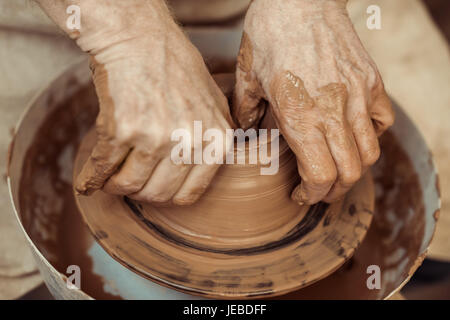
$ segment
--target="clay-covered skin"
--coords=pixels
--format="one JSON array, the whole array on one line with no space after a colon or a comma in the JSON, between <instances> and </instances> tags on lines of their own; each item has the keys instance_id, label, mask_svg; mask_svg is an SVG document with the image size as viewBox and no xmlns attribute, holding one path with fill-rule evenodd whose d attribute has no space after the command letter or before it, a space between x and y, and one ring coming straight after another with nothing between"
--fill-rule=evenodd
<instances>
[{"instance_id":1,"label":"clay-covered skin","mask_svg":"<svg viewBox=\"0 0 450 320\"><path fill-rule=\"evenodd\" d=\"M186 164L176 165L171 159L171 150L178 141L171 141L171 134L178 129L187 129L193 137L194 121L201 121L204 132L210 128L222 130L226 142L225 131L232 123L227 100L209 73L201 55L174 21L164 1L140 1L136 0L112 1L101 0L93 2L84 0L55 2L47 0L39 0L41 7L65 30L66 4L80 5L82 30L76 33L66 30L84 51L90 53L93 78L100 104L100 112L96 123L98 142L75 183L76 190L82 194L89 194L98 189L117 195L126 195L133 199L148 202L163 202L172 201L177 204L189 204L197 200L206 189L220 165L192 165Z\"/></svg>"},{"instance_id":2,"label":"clay-covered skin","mask_svg":"<svg viewBox=\"0 0 450 320\"><path fill-rule=\"evenodd\" d=\"M363 47L347 14L345 0L253 0L247 13L236 75L237 79L233 107L233 115L237 123L244 128L256 126L264 113L262 99L267 100L278 127L297 157L298 169L303 181L291 195L300 203L312 204L322 200L329 202L339 199L379 157L380 152L378 138L395 121L391 104L376 66Z\"/></svg>"}]
</instances>

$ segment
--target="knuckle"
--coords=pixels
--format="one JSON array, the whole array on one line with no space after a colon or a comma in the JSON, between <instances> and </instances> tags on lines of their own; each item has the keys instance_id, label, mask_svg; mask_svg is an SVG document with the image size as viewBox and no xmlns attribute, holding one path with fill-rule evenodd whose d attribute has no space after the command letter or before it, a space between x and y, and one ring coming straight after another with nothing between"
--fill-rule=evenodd
<instances>
[{"instance_id":1,"label":"knuckle","mask_svg":"<svg viewBox=\"0 0 450 320\"><path fill-rule=\"evenodd\" d=\"M184 194L186 195L178 196L174 197L173 202L176 205L183 206L187 206L192 205L200 198L201 194Z\"/></svg>"},{"instance_id":2,"label":"knuckle","mask_svg":"<svg viewBox=\"0 0 450 320\"><path fill-rule=\"evenodd\" d=\"M106 192L111 193L117 195L124 195L132 193L139 191L136 185L132 181L125 179L121 179L116 176L114 176L109 179L110 180L106 183L104 188Z\"/></svg>"},{"instance_id":3,"label":"knuckle","mask_svg":"<svg viewBox=\"0 0 450 320\"><path fill-rule=\"evenodd\" d=\"M153 154L155 151L160 149L166 145L171 136L171 132L169 132L169 129L165 128L163 129L159 129L153 130L150 132L146 134L140 139L139 138L141 147L142 146L146 146L148 155Z\"/></svg>"},{"instance_id":4,"label":"knuckle","mask_svg":"<svg viewBox=\"0 0 450 320\"><path fill-rule=\"evenodd\" d=\"M133 129L127 124L124 121L119 124L118 125L116 131L116 136L115 140L120 144L125 144L129 142L133 139L134 135L135 134Z\"/></svg>"},{"instance_id":5,"label":"knuckle","mask_svg":"<svg viewBox=\"0 0 450 320\"><path fill-rule=\"evenodd\" d=\"M140 194L141 201L143 201L149 203L164 203L168 202L171 198L171 195L165 193L153 191L146 191Z\"/></svg>"},{"instance_id":6,"label":"knuckle","mask_svg":"<svg viewBox=\"0 0 450 320\"><path fill-rule=\"evenodd\" d=\"M194 204L197 200L197 198L185 197L181 197L183 198L174 198L173 201L174 204L180 206L189 206Z\"/></svg>"},{"instance_id":7,"label":"knuckle","mask_svg":"<svg viewBox=\"0 0 450 320\"><path fill-rule=\"evenodd\" d=\"M383 85L383 80L382 82L381 76L375 63L370 59L364 62L361 69L363 78L365 81L365 85L369 88L367 89L375 90L381 86Z\"/></svg>"},{"instance_id":8,"label":"knuckle","mask_svg":"<svg viewBox=\"0 0 450 320\"><path fill-rule=\"evenodd\" d=\"M369 68L369 72L366 73L367 81L369 88L383 88L384 86L380 76L376 68L377 67L370 66Z\"/></svg>"},{"instance_id":9,"label":"knuckle","mask_svg":"<svg viewBox=\"0 0 450 320\"><path fill-rule=\"evenodd\" d=\"M337 172L334 170L327 170L329 171L325 171L321 174L316 175L311 178L309 184L311 188L316 189L320 189L326 187L327 187L335 182L337 177Z\"/></svg>"},{"instance_id":10,"label":"knuckle","mask_svg":"<svg viewBox=\"0 0 450 320\"><path fill-rule=\"evenodd\" d=\"M140 190L140 186L136 184L130 183L132 182L126 182L117 185L117 189L118 189L120 193L126 195L126 194L130 194L138 192Z\"/></svg>"},{"instance_id":11,"label":"knuckle","mask_svg":"<svg viewBox=\"0 0 450 320\"><path fill-rule=\"evenodd\" d=\"M344 186L350 186L357 182L361 177L362 174L362 170L361 166L355 166L355 167L344 170L343 171L340 176L339 182Z\"/></svg>"},{"instance_id":12,"label":"knuckle","mask_svg":"<svg viewBox=\"0 0 450 320\"><path fill-rule=\"evenodd\" d=\"M393 125L395 121L395 114L393 110L391 105L389 105L386 114L383 118L384 118L383 121L386 127L389 127Z\"/></svg>"},{"instance_id":13,"label":"knuckle","mask_svg":"<svg viewBox=\"0 0 450 320\"><path fill-rule=\"evenodd\" d=\"M184 206L186 206L194 204L204 193L207 188L208 184L206 183L200 183L197 187L193 189L188 192L184 192L181 194L176 195L173 199L173 203L177 205Z\"/></svg>"},{"instance_id":14,"label":"knuckle","mask_svg":"<svg viewBox=\"0 0 450 320\"><path fill-rule=\"evenodd\" d=\"M378 142L373 145L373 146L363 153L362 158L363 167L364 166L371 166L377 162L380 156L381 152Z\"/></svg>"}]
</instances>

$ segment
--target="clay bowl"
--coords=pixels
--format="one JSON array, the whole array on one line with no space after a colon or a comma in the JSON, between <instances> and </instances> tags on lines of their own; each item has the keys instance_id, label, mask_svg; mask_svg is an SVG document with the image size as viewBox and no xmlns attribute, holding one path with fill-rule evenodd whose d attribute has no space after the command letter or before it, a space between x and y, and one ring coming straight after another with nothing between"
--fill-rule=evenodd
<instances>
[{"instance_id":1,"label":"clay bowl","mask_svg":"<svg viewBox=\"0 0 450 320\"><path fill-rule=\"evenodd\" d=\"M174 205L158 206L133 201L125 197L110 195L100 191L89 197L76 195L76 200L85 221L104 249L113 257L128 268L149 279L185 292L211 297L243 298L279 295L308 285L326 276L343 264L353 253L364 237L372 219L374 200L374 192L371 175L364 177L343 200L330 205L323 203L312 206L300 206L290 198L290 193L299 182L295 157L284 141L280 138L279 169L276 175L261 175L260 169L264 165L236 164L222 166L205 195L193 206L178 206ZM74 177L80 171L96 141L95 131L91 131L82 142L74 165ZM246 150L247 160L250 147L248 142Z\"/></svg>"},{"instance_id":2,"label":"clay bowl","mask_svg":"<svg viewBox=\"0 0 450 320\"><path fill-rule=\"evenodd\" d=\"M131 270L150 279L186 292L212 297L246 298L279 295L308 285L327 275L345 262L353 253L364 237L372 219L374 191L370 174L363 178L344 199L331 205L323 203L313 206L300 206L290 198L290 193L299 182L295 157L282 137L271 137L262 141L256 137L248 141L241 152L235 147L235 164L222 167L204 196L193 206L179 206L169 203L157 206L133 201L126 197L120 197L98 192L89 198L75 194L76 201L86 223L99 242L109 254ZM270 159L278 161L278 173L271 175L262 175L263 169L269 165L248 164L250 152L259 155L263 148L270 152L275 144L279 151ZM96 130L91 130L82 141L74 164L74 178L78 174L96 142ZM225 94L230 96L234 87L234 74L222 74L214 77ZM265 127L274 127L269 112L262 122Z\"/></svg>"}]
</instances>

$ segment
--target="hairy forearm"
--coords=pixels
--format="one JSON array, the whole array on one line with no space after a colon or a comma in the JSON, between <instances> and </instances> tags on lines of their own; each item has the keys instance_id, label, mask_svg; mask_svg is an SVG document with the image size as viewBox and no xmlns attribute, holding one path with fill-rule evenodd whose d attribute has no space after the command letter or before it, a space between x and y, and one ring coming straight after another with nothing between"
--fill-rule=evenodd
<instances>
[{"instance_id":1,"label":"hairy forearm","mask_svg":"<svg viewBox=\"0 0 450 320\"><path fill-rule=\"evenodd\" d=\"M35 0L53 21L72 38L77 41L78 45L86 52L95 52L116 43L136 37L144 34L148 37L161 38L166 34L177 29L176 25L164 0L122 0L118 1L104 0ZM77 5L80 9L80 29L70 29L67 25L67 20L71 14L66 12L67 8L72 5Z\"/></svg>"}]
</instances>

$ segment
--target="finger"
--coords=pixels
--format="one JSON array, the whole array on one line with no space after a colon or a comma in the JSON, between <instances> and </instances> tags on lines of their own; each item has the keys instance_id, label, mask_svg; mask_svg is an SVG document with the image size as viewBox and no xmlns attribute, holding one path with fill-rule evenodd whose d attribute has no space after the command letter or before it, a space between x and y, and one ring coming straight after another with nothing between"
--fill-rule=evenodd
<instances>
[{"instance_id":1,"label":"finger","mask_svg":"<svg viewBox=\"0 0 450 320\"><path fill-rule=\"evenodd\" d=\"M96 144L90 156L84 165L76 180L75 187L76 191L81 194L86 195L90 194L96 190L102 188L105 182L110 176L114 174L117 169L126 157L130 149L129 146L116 144L113 142L105 139L101 139Z\"/></svg>"},{"instance_id":2,"label":"finger","mask_svg":"<svg viewBox=\"0 0 450 320\"><path fill-rule=\"evenodd\" d=\"M209 165L205 164L196 166L192 169L181 187L178 191L173 198L173 202L178 205L190 205L196 202L204 193L207 189L215 175L220 167L220 165L216 164Z\"/></svg>"},{"instance_id":3,"label":"finger","mask_svg":"<svg viewBox=\"0 0 450 320\"><path fill-rule=\"evenodd\" d=\"M263 95L261 87L252 72L253 64L253 50L251 42L245 31L242 38L242 40L238 60L236 74L236 83L233 101L233 107L232 114L235 120L241 128L246 129L255 125L263 115L264 111L259 103Z\"/></svg>"},{"instance_id":4,"label":"finger","mask_svg":"<svg viewBox=\"0 0 450 320\"><path fill-rule=\"evenodd\" d=\"M301 79L289 72L284 72L272 82L272 109L275 120L284 137L297 158L298 171L302 179L301 184L292 192L292 198L300 204L315 204L324 198L331 188L337 177L337 170L324 136L325 129L320 121L318 114L314 108L314 101L309 95Z\"/></svg>"},{"instance_id":5,"label":"finger","mask_svg":"<svg viewBox=\"0 0 450 320\"><path fill-rule=\"evenodd\" d=\"M395 118L395 114L393 110L391 101L389 97L383 87L375 98L370 109L370 113L377 136L381 136L386 130L394 124Z\"/></svg>"},{"instance_id":6,"label":"finger","mask_svg":"<svg viewBox=\"0 0 450 320\"><path fill-rule=\"evenodd\" d=\"M312 205L322 200L328 193L335 181L337 176L337 172L336 167L322 132L316 128L312 128L303 132L297 131L294 132L289 129L282 129L285 138L291 148L297 157L297 165L299 174L302 180L300 185L296 187L292 194L292 198L301 205L305 204Z\"/></svg>"},{"instance_id":7,"label":"finger","mask_svg":"<svg viewBox=\"0 0 450 320\"><path fill-rule=\"evenodd\" d=\"M362 92L359 94L353 94L349 101L350 110L358 110L354 114L350 115L351 119L350 122L355 140L358 149L363 173L379 159L380 153L380 149L377 135L374 128L373 123L369 116L366 99Z\"/></svg>"},{"instance_id":8,"label":"finger","mask_svg":"<svg viewBox=\"0 0 450 320\"><path fill-rule=\"evenodd\" d=\"M164 203L169 201L178 190L183 183L192 167L191 165L182 164L175 164L169 156L160 161L158 165L157 165L149 179L145 185L139 192L129 195L129 197L135 200L151 203Z\"/></svg>"},{"instance_id":9,"label":"finger","mask_svg":"<svg viewBox=\"0 0 450 320\"><path fill-rule=\"evenodd\" d=\"M319 89L321 95L315 98L315 105L322 113L328 115L325 120L326 134L326 140L330 151L336 165L337 173L337 180L328 194L323 200L327 202L332 202L342 197L361 176L361 162L357 145L350 126L347 120L347 111L348 93L345 85L334 83Z\"/></svg>"},{"instance_id":10,"label":"finger","mask_svg":"<svg viewBox=\"0 0 450 320\"><path fill-rule=\"evenodd\" d=\"M365 115L361 115L354 120L352 128L353 133L358 149L361 162L361 169L362 173L366 172L368 168L374 164L379 158L381 153L378 138L371 120L367 114L363 114Z\"/></svg>"},{"instance_id":11,"label":"finger","mask_svg":"<svg viewBox=\"0 0 450 320\"><path fill-rule=\"evenodd\" d=\"M236 126L232 117L230 108L229 103L231 99L235 85L235 78L234 74L228 73L223 73L221 74L212 75L216 85L215 91L216 89L217 99L216 97L215 107L220 113L221 117L225 118L227 123L227 127L231 126L232 127L236 127Z\"/></svg>"},{"instance_id":12,"label":"finger","mask_svg":"<svg viewBox=\"0 0 450 320\"><path fill-rule=\"evenodd\" d=\"M233 147L234 135L230 132L226 132L225 127L221 127L220 131L213 135L205 135L205 141L211 141L204 147L203 160L203 164L193 167L183 184L174 197L173 202L178 205L190 205L196 202L201 197L208 187L215 175L217 171L224 162L228 153ZM221 120L219 118L217 124L220 124ZM222 125L226 125L226 123L222 123Z\"/></svg>"},{"instance_id":13,"label":"finger","mask_svg":"<svg viewBox=\"0 0 450 320\"><path fill-rule=\"evenodd\" d=\"M243 72L238 70L236 73L237 80L233 100L232 116L242 129L247 129L254 126L260 119L263 115L265 110L263 108L264 104L259 104L262 97L261 90L258 83L254 80L248 81L242 78L244 77Z\"/></svg>"},{"instance_id":14,"label":"finger","mask_svg":"<svg viewBox=\"0 0 450 320\"><path fill-rule=\"evenodd\" d=\"M345 124L345 126L341 128L336 128L327 134L327 141L337 169L337 174L338 176L336 182L328 194L323 200L327 202L332 202L339 199L360 179L362 172L362 168L358 149L351 130L348 124Z\"/></svg>"},{"instance_id":15,"label":"finger","mask_svg":"<svg viewBox=\"0 0 450 320\"><path fill-rule=\"evenodd\" d=\"M143 187L151 175L154 169L160 160L159 157L146 151L142 151L135 149L130 152L130 153L125 162L121 167L119 172L110 177L103 187L104 191L112 194L123 195L128 195L140 191Z\"/></svg>"},{"instance_id":16,"label":"finger","mask_svg":"<svg viewBox=\"0 0 450 320\"><path fill-rule=\"evenodd\" d=\"M306 204L311 205L321 201L328 193L336 180L337 174L337 169L327 145L324 137L320 134L316 132L315 137L311 137L307 139L301 144L303 148L293 148L297 158L297 164L299 173L302 179L301 183L294 191L292 195L293 199L297 201L301 205Z\"/></svg>"}]
</instances>

